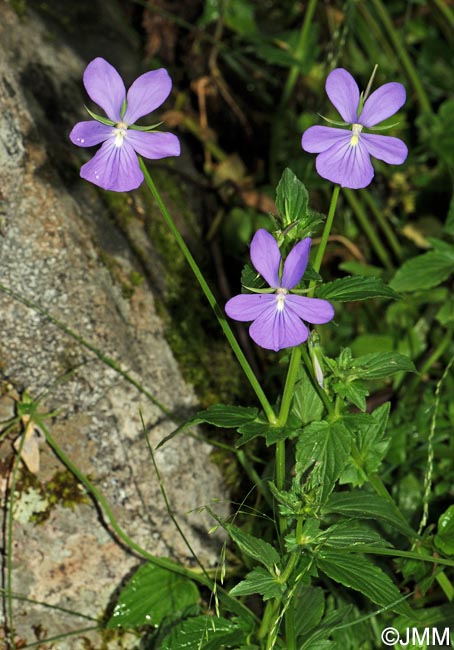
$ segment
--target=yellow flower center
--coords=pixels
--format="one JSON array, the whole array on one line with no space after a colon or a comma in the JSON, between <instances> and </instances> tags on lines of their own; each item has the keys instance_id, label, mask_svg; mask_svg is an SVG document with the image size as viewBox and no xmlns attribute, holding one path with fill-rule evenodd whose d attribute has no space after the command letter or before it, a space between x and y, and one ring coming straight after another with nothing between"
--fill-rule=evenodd
<instances>
[{"instance_id":1,"label":"yellow flower center","mask_svg":"<svg viewBox=\"0 0 454 650\"><path fill-rule=\"evenodd\" d=\"M350 144L353 146L357 146L359 139L359 135L362 131L363 125L355 123L353 124L352 125L352 130L353 134L351 138Z\"/></svg>"},{"instance_id":2,"label":"yellow flower center","mask_svg":"<svg viewBox=\"0 0 454 650\"><path fill-rule=\"evenodd\" d=\"M285 297L288 293L288 290L284 288L278 288L276 291L277 309L278 311L282 311L284 309L284 305Z\"/></svg>"},{"instance_id":3,"label":"yellow flower center","mask_svg":"<svg viewBox=\"0 0 454 650\"><path fill-rule=\"evenodd\" d=\"M124 137L126 133L128 126L125 122L120 122L115 125L114 131L115 137L115 146L118 147L122 146Z\"/></svg>"}]
</instances>

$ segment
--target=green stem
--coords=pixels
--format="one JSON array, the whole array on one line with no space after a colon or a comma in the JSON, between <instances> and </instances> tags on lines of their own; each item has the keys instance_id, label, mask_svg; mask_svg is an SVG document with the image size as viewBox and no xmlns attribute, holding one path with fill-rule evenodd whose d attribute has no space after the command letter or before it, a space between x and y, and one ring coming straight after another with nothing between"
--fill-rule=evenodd
<instances>
[{"instance_id":1,"label":"green stem","mask_svg":"<svg viewBox=\"0 0 454 650\"><path fill-rule=\"evenodd\" d=\"M344 193L357 218L358 222L368 238L377 255L387 270L392 270L393 266L387 250L383 245L380 239L372 226L361 202L357 198L354 192L350 189L344 187Z\"/></svg>"},{"instance_id":2,"label":"green stem","mask_svg":"<svg viewBox=\"0 0 454 650\"><path fill-rule=\"evenodd\" d=\"M317 274L320 270L326 248L333 224L335 212L340 191L340 186L336 185L333 190L333 192L327 217L321 239L320 243L318 247L313 267ZM314 294L316 281L311 281L309 288L309 295L311 298Z\"/></svg>"},{"instance_id":3,"label":"green stem","mask_svg":"<svg viewBox=\"0 0 454 650\"><path fill-rule=\"evenodd\" d=\"M364 189L360 190L360 194L364 199L366 203L373 213L376 220L387 239L390 246L398 259L400 260L403 254L400 244L394 232L389 223L383 214L382 210L377 205L371 193L368 190Z\"/></svg>"},{"instance_id":4,"label":"green stem","mask_svg":"<svg viewBox=\"0 0 454 650\"><path fill-rule=\"evenodd\" d=\"M196 278L212 309L234 353L253 389L270 423L276 423L276 416L263 390L239 345L227 321L201 271L175 224L170 214L165 206L157 189L142 159L139 157L140 166L143 172L147 184L158 206L165 221Z\"/></svg>"},{"instance_id":5,"label":"green stem","mask_svg":"<svg viewBox=\"0 0 454 650\"><path fill-rule=\"evenodd\" d=\"M446 22L449 33L452 38L452 32L454 25L454 15L450 8L446 2L446 0L432 0L433 4L436 6L443 18Z\"/></svg>"},{"instance_id":6,"label":"green stem","mask_svg":"<svg viewBox=\"0 0 454 650\"><path fill-rule=\"evenodd\" d=\"M286 425L288 418L293 397L293 393L301 358L301 346L297 346L292 349L283 395L279 414L277 424L282 427ZM284 486L280 486L281 489Z\"/></svg>"},{"instance_id":7,"label":"green stem","mask_svg":"<svg viewBox=\"0 0 454 650\"><path fill-rule=\"evenodd\" d=\"M273 619L276 607L276 602L274 599L268 601L265 607L265 609L260 627L257 633L257 639L263 639L267 635L270 625L270 624Z\"/></svg>"},{"instance_id":8,"label":"green stem","mask_svg":"<svg viewBox=\"0 0 454 650\"><path fill-rule=\"evenodd\" d=\"M380 19L397 54L397 58L401 63L408 77L412 84L423 112L432 113L432 109L431 104L420 81L417 70L415 69L405 47L402 37L395 29L386 7L381 0L370 0L375 9Z\"/></svg>"},{"instance_id":9,"label":"green stem","mask_svg":"<svg viewBox=\"0 0 454 650\"><path fill-rule=\"evenodd\" d=\"M286 379L282 401L277 423L281 428L286 425L293 397L294 388L301 358L301 345L293 348ZM285 440L281 440L276 443L275 455L276 477L276 486L279 490L283 490L285 485L286 467L286 455ZM279 525L281 536L285 535L287 528L286 517L279 515Z\"/></svg>"},{"instance_id":10,"label":"green stem","mask_svg":"<svg viewBox=\"0 0 454 650\"><path fill-rule=\"evenodd\" d=\"M153 565L172 572L190 579L213 590L215 586L212 580L205 575L184 567L166 558L159 558L144 549L127 535L118 524L108 503L103 495L91 482L72 462L59 446L50 433L41 418L34 414L33 419L45 435L46 440L60 460L66 466L93 497L102 510L116 536L130 549L149 561ZM240 616L244 616L255 621L255 616L249 609L240 602L229 596L225 590L216 584L216 590L219 595L220 600L233 612Z\"/></svg>"}]
</instances>

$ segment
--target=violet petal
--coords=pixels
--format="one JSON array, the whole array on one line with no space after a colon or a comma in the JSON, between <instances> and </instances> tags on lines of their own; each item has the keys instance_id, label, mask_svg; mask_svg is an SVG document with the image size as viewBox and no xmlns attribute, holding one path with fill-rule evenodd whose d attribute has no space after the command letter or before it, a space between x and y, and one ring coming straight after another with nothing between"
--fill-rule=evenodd
<instances>
[{"instance_id":1,"label":"violet petal","mask_svg":"<svg viewBox=\"0 0 454 650\"><path fill-rule=\"evenodd\" d=\"M350 130L323 126L314 126L307 129L302 136L302 148L309 153L320 153L330 148L330 147L341 139L346 138L351 139L352 135L352 131Z\"/></svg>"},{"instance_id":2,"label":"violet petal","mask_svg":"<svg viewBox=\"0 0 454 650\"><path fill-rule=\"evenodd\" d=\"M365 144L362 144L361 136L355 146L351 145L350 138L346 139L335 144L327 150L319 154L316 159L316 169L320 176L340 185L347 188L356 189L363 188L369 185L374 175L374 171L370 161L370 157Z\"/></svg>"},{"instance_id":3,"label":"violet petal","mask_svg":"<svg viewBox=\"0 0 454 650\"><path fill-rule=\"evenodd\" d=\"M146 132L130 129L128 129L125 135L125 137L139 155L143 156L150 159L158 159L170 156L180 156L180 143L178 139L174 134L165 132Z\"/></svg>"},{"instance_id":4,"label":"violet petal","mask_svg":"<svg viewBox=\"0 0 454 650\"><path fill-rule=\"evenodd\" d=\"M294 246L287 257L284 264L281 285L283 288L291 289L297 285L301 280L307 267L312 240L310 238L306 238Z\"/></svg>"},{"instance_id":5,"label":"violet petal","mask_svg":"<svg viewBox=\"0 0 454 650\"><path fill-rule=\"evenodd\" d=\"M277 351L281 349L298 345L306 340L308 336L308 329L298 317L284 308L282 311L272 307L262 312L250 327L249 330L251 337L258 345L266 349Z\"/></svg>"},{"instance_id":6,"label":"violet petal","mask_svg":"<svg viewBox=\"0 0 454 650\"><path fill-rule=\"evenodd\" d=\"M381 86L370 95L364 104L358 122L367 127L371 127L376 125L393 115L400 109L405 102L406 98L406 92L404 86L397 82L391 82Z\"/></svg>"},{"instance_id":7,"label":"violet petal","mask_svg":"<svg viewBox=\"0 0 454 650\"><path fill-rule=\"evenodd\" d=\"M139 187L143 180L143 174L140 169L137 157L133 148L125 140L121 146L115 146L115 138L111 138L104 143L92 159L82 166L80 172L81 177L105 189L119 192L128 191Z\"/></svg>"},{"instance_id":8,"label":"violet petal","mask_svg":"<svg viewBox=\"0 0 454 650\"><path fill-rule=\"evenodd\" d=\"M286 297L285 304L288 311L294 312L302 319L307 322L314 324L323 324L329 322L334 316L334 309L330 303L326 300L291 294Z\"/></svg>"},{"instance_id":9,"label":"violet petal","mask_svg":"<svg viewBox=\"0 0 454 650\"><path fill-rule=\"evenodd\" d=\"M395 137L378 134L361 134L361 139L364 143L370 155L389 164L401 164L406 160L408 153L408 149L403 141Z\"/></svg>"},{"instance_id":10,"label":"violet petal","mask_svg":"<svg viewBox=\"0 0 454 650\"><path fill-rule=\"evenodd\" d=\"M276 241L273 236L264 229L259 229L255 234L251 242L250 251L251 260L253 265L257 271L266 281L270 286L277 288L280 286L279 277L279 270L281 259L281 255Z\"/></svg>"},{"instance_id":11,"label":"violet petal","mask_svg":"<svg viewBox=\"0 0 454 650\"><path fill-rule=\"evenodd\" d=\"M104 110L109 119L118 123L121 119L120 113L122 105L126 95L125 86L117 70L103 58L99 57L89 63L83 75L83 79L86 90L91 99Z\"/></svg>"},{"instance_id":12,"label":"violet petal","mask_svg":"<svg viewBox=\"0 0 454 650\"><path fill-rule=\"evenodd\" d=\"M166 100L170 93L172 85L172 82L168 73L164 68L148 72L138 77L133 83L129 89L127 95L127 108L123 119L128 124L133 124L140 118L150 113L160 106Z\"/></svg>"},{"instance_id":13,"label":"violet petal","mask_svg":"<svg viewBox=\"0 0 454 650\"><path fill-rule=\"evenodd\" d=\"M359 99L360 95L358 85L350 73L341 67L332 71L328 76L326 82L326 91L330 100L340 114L344 121L355 124L358 120L358 113Z\"/></svg>"},{"instance_id":14,"label":"violet petal","mask_svg":"<svg viewBox=\"0 0 454 650\"><path fill-rule=\"evenodd\" d=\"M225 306L225 311L230 318L240 321L250 321L254 320L265 310L271 306L275 306L276 302L276 296L273 294L239 294L228 301Z\"/></svg>"},{"instance_id":15,"label":"violet petal","mask_svg":"<svg viewBox=\"0 0 454 650\"><path fill-rule=\"evenodd\" d=\"M73 128L69 136L69 137L73 144L82 147L90 147L99 144L104 141L112 135L113 127L101 123L94 120L83 121L76 124Z\"/></svg>"}]
</instances>

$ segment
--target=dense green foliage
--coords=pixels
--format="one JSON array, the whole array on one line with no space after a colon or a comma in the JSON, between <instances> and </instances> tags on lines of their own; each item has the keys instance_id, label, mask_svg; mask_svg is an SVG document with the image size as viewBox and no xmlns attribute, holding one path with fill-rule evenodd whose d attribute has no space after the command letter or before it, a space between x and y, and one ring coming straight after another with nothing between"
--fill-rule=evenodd
<instances>
[{"instance_id":1,"label":"dense green foliage","mask_svg":"<svg viewBox=\"0 0 454 650\"><path fill-rule=\"evenodd\" d=\"M454 627L454 471L453 340L454 202L452 198L454 117L452 59L454 9L449 2L352 1L340 3L234 0L206 0L204 5L173 11L147 6L142 36L150 53L153 22L158 15L176 44L154 49L146 65L167 64L178 88L172 119L194 153L205 183L207 209L202 226L212 250L222 251L216 266L220 296L239 292L240 282L252 289L261 285L248 261L247 246L256 227L267 227L286 251L292 242L311 235L318 244L333 188L315 172L314 157L300 150L301 132L320 121L318 114L337 119L323 89L326 76L334 67L346 67L364 89L376 63L375 86L398 80L407 88L407 104L389 121L393 134L405 140L410 152L405 165L394 167L375 161L376 176L368 189L342 190L322 267L309 266L304 278L306 289L336 305L335 321L314 331L297 365L293 353L265 353L246 341L246 351L277 415L274 421L253 396L245 403L207 405L171 435L184 435L194 424L203 424L211 441L218 436L235 476L243 475L233 497L242 504L227 522L218 519L214 507L213 524L224 528L228 542L216 571L171 572L149 559L126 585L106 626L143 629L140 647L156 650L234 649L239 650L370 650L381 647L380 632L391 625L405 637L405 629ZM292 392L283 392L289 359Z\"/></svg>"}]
</instances>

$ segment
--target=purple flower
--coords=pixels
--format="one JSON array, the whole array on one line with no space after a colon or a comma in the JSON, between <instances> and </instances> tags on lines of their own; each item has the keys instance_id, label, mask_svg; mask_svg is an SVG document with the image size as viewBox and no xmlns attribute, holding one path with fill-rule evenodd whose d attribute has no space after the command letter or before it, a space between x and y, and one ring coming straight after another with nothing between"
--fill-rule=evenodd
<instances>
[{"instance_id":1,"label":"purple flower","mask_svg":"<svg viewBox=\"0 0 454 650\"><path fill-rule=\"evenodd\" d=\"M103 58L98 57L88 64L83 77L85 87L90 98L104 110L109 119L102 118L77 123L72 130L69 137L76 146L89 147L103 143L93 158L81 167L80 173L81 177L105 189L119 192L132 190L140 186L144 178L136 154L152 159L180 155L180 146L178 138L171 133L151 132L144 127L131 126L140 118L159 107L167 98L171 90L172 83L166 69L159 69L145 73L134 81L127 93L123 82L117 70Z\"/></svg>"},{"instance_id":2,"label":"purple flower","mask_svg":"<svg viewBox=\"0 0 454 650\"><path fill-rule=\"evenodd\" d=\"M236 295L226 303L225 310L230 318L240 321L254 321L249 329L250 336L260 347L277 351L284 348L296 346L307 340L309 331L301 319L310 323L321 324L330 321L334 315L334 309L328 301L289 293L300 281L307 267L312 240L308 237L295 245L285 260L281 278L279 273L282 260L278 245L272 235L260 228L255 234L252 240L250 250L252 264L275 292Z\"/></svg>"},{"instance_id":3,"label":"purple flower","mask_svg":"<svg viewBox=\"0 0 454 650\"><path fill-rule=\"evenodd\" d=\"M355 189L367 187L375 174L369 157L372 156L390 164L402 164L406 159L408 152L406 145L398 138L376 134L364 133L363 128L371 128L396 113L405 102L406 96L405 89L402 84L394 82L385 84L372 93L359 112L360 94L357 84L349 72L339 67L331 72L326 81L326 91L331 101L346 123L351 124L352 130L320 126L313 126L306 130L302 138L302 146L305 151L319 154L316 159L316 169L320 176L344 187Z\"/></svg>"}]
</instances>

